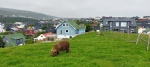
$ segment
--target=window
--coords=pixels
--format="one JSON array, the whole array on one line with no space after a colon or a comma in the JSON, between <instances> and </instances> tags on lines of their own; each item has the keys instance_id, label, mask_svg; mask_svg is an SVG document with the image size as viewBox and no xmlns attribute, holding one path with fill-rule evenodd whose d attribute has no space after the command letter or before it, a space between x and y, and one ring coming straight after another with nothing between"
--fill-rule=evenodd
<instances>
[{"instance_id":1,"label":"window","mask_svg":"<svg viewBox=\"0 0 150 67\"><path fill-rule=\"evenodd\" d=\"M116 22L116 27L119 27L119 22Z\"/></svg>"},{"instance_id":2,"label":"window","mask_svg":"<svg viewBox=\"0 0 150 67\"><path fill-rule=\"evenodd\" d=\"M134 33L135 31L135 29L131 29L131 33Z\"/></svg>"},{"instance_id":3,"label":"window","mask_svg":"<svg viewBox=\"0 0 150 67\"><path fill-rule=\"evenodd\" d=\"M133 22L129 22L132 24L133 24Z\"/></svg>"},{"instance_id":4,"label":"window","mask_svg":"<svg viewBox=\"0 0 150 67\"><path fill-rule=\"evenodd\" d=\"M125 33L127 31L124 29L120 29L121 32Z\"/></svg>"},{"instance_id":5,"label":"window","mask_svg":"<svg viewBox=\"0 0 150 67\"><path fill-rule=\"evenodd\" d=\"M108 22L105 23L108 24Z\"/></svg>"},{"instance_id":6,"label":"window","mask_svg":"<svg viewBox=\"0 0 150 67\"><path fill-rule=\"evenodd\" d=\"M62 30L61 29L60 34L62 34Z\"/></svg>"},{"instance_id":7,"label":"window","mask_svg":"<svg viewBox=\"0 0 150 67\"><path fill-rule=\"evenodd\" d=\"M68 26L68 24L65 25Z\"/></svg>"},{"instance_id":8,"label":"window","mask_svg":"<svg viewBox=\"0 0 150 67\"><path fill-rule=\"evenodd\" d=\"M69 32L67 29L66 32Z\"/></svg>"},{"instance_id":9,"label":"window","mask_svg":"<svg viewBox=\"0 0 150 67\"><path fill-rule=\"evenodd\" d=\"M6 43L9 43L8 39L7 41L6 39Z\"/></svg>"},{"instance_id":10,"label":"window","mask_svg":"<svg viewBox=\"0 0 150 67\"><path fill-rule=\"evenodd\" d=\"M62 25L65 26L65 24Z\"/></svg>"},{"instance_id":11,"label":"window","mask_svg":"<svg viewBox=\"0 0 150 67\"><path fill-rule=\"evenodd\" d=\"M68 26L68 24L66 23L64 23L63 26Z\"/></svg>"},{"instance_id":12,"label":"window","mask_svg":"<svg viewBox=\"0 0 150 67\"><path fill-rule=\"evenodd\" d=\"M41 37L43 37L42 35Z\"/></svg>"},{"instance_id":13,"label":"window","mask_svg":"<svg viewBox=\"0 0 150 67\"><path fill-rule=\"evenodd\" d=\"M14 42L16 42L17 46L23 43L23 38L19 38L21 39L13 39Z\"/></svg>"},{"instance_id":14,"label":"window","mask_svg":"<svg viewBox=\"0 0 150 67\"><path fill-rule=\"evenodd\" d=\"M127 22L121 22L121 27L127 27Z\"/></svg>"},{"instance_id":15,"label":"window","mask_svg":"<svg viewBox=\"0 0 150 67\"><path fill-rule=\"evenodd\" d=\"M112 27L112 22L108 22L110 23L110 27Z\"/></svg>"}]
</instances>

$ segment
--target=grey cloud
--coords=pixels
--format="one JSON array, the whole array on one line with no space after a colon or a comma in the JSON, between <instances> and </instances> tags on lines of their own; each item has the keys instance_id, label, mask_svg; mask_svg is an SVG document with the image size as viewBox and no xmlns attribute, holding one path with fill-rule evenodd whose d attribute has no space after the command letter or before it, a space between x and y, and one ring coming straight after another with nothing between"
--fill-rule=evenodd
<instances>
[{"instance_id":1,"label":"grey cloud","mask_svg":"<svg viewBox=\"0 0 150 67\"><path fill-rule=\"evenodd\" d=\"M148 8L150 0L0 0L0 7L2 7L18 9L31 11L38 12L50 15L61 17L86 17L107 16L140 16L149 15L150 11L149 6Z\"/></svg>"}]
</instances>

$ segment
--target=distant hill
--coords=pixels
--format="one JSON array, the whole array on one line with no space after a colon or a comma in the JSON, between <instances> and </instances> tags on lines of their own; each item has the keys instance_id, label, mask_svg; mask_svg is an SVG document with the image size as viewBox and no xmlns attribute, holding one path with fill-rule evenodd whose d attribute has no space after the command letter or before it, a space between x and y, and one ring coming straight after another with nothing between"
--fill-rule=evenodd
<instances>
[{"instance_id":1,"label":"distant hill","mask_svg":"<svg viewBox=\"0 0 150 67\"><path fill-rule=\"evenodd\" d=\"M41 19L45 18L50 19L54 17L55 16L44 15L46 14L39 13L28 11L20 10L7 8L0 8L0 14L3 15L11 16L24 17L28 17L37 19Z\"/></svg>"}]
</instances>

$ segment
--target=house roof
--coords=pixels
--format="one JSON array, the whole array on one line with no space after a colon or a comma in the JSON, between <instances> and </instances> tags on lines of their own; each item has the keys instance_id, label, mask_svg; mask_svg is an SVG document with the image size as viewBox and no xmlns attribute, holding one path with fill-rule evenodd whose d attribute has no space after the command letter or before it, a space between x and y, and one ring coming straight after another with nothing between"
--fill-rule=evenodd
<instances>
[{"instance_id":1,"label":"house roof","mask_svg":"<svg viewBox=\"0 0 150 67\"><path fill-rule=\"evenodd\" d=\"M80 28L79 27L79 26L76 22L69 20L71 21L66 21L69 23L76 29Z\"/></svg>"},{"instance_id":2,"label":"house roof","mask_svg":"<svg viewBox=\"0 0 150 67\"><path fill-rule=\"evenodd\" d=\"M137 20L137 23L140 23L138 22L143 23L148 22L149 24L150 20Z\"/></svg>"},{"instance_id":3,"label":"house roof","mask_svg":"<svg viewBox=\"0 0 150 67\"><path fill-rule=\"evenodd\" d=\"M52 35L56 35L50 32L48 33L47 33L42 34L46 37Z\"/></svg>"},{"instance_id":4,"label":"house roof","mask_svg":"<svg viewBox=\"0 0 150 67\"><path fill-rule=\"evenodd\" d=\"M56 27L56 29L65 22L69 23L74 29L86 29L86 26L84 25L78 25L75 21L69 20L67 21L65 21L60 24Z\"/></svg>"},{"instance_id":5,"label":"house roof","mask_svg":"<svg viewBox=\"0 0 150 67\"><path fill-rule=\"evenodd\" d=\"M148 18L138 18L138 20L148 20Z\"/></svg>"},{"instance_id":6,"label":"house roof","mask_svg":"<svg viewBox=\"0 0 150 67\"><path fill-rule=\"evenodd\" d=\"M74 21L68 20L70 21L66 21L69 23L76 29L85 29L87 27L84 25L79 25Z\"/></svg>"},{"instance_id":7,"label":"house roof","mask_svg":"<svg viewBox=\"0 0 150 67\"><path fill-rule=\"evenodd\" d=\"M53 32L53 33L57 30L55 28L57 27L55 27L50 26L46 28L46 31L49 32Z\"/></svg>"},{"instance_id":8,"label":"house roof","mask_svg":"<svg viewBox=\"0 0 150 67\"><path fill-rule=\"evenodd\" d=\"M86 27L83 23L81 26L80 24L78 29L86 29Z\"/></svg>"},{"instance_id":9,"label":"house roof","mask_svg":"<svg viewBox=\"0 0 150 67\"><path fill-rule=\"evenodd\" d=\"M18 39L23 38L24 42L25 40L25 36L23 34L19 33L13 33L15 34L8 35L4 35L7 39L12 45L16 45L16 43L11 39Z\"/></svg>"}]
</instances>

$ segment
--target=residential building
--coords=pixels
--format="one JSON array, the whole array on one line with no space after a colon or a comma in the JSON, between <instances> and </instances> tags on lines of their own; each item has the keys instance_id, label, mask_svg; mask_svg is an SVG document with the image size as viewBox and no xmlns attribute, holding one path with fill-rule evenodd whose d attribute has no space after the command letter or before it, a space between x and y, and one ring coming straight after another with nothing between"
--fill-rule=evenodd
<instances>
[{"instance_id":1,"label":"residential building","mask_svg":"<svg viewBox=\"0 0 150 67\"><path fill-rule=\"evenodd\" d=\"M103 31L107 31L105 30L112 31L120 31L132 33L136 33L136 25L137 27L136 21L134 17L105 17L107 18L103 17L103 23L102 21L103 25Z\"/></svg>"},{"instance_id":2,"label":"residential building","mask_svg":"<svg viewBox=\"0 0 150 67\"><path fill-rule=\"evenodd\" d=\"M25 35L32 36L34 35L34 31L33 27L29 26L28 26L25 31Z\"/></svg>"},{"instance_id":3,"label":"residential building","mask_svg":"<svg viewBox=\"0 0 150 67\"><path fill-rule=\"evenodd\" d=\"M15 34L11 34L2 36L2 39L5 43L5 47L12 46L19 46L25 44L25 41L26 39L24 35L20 33L13 33Z\"/></svg>"},{"instance_id":4,"label":"residential building","mask_svg":"<svg viewBox=\"0 0 150 67\"><path fill-rule=\"evenodd\" d=\"M146 28L150 28L150 20L147 18L139 18L135 21L137 21L137 26L139 27Z\"/></svg>"},{"instance_id":5,"label":"residential building","mask_svg":"<svg viewBox=\"0 0 150 67\"><path fill-rule=\"evenodd\" d=\"M71 20L67 20L69 21L61 21L63 22L59 24L56 28L57 39L58 38L71 38L76 36L76 35L85 33L86 26L85 25L81 25L75 24L77 23Z\"/></svg>"},{"instance_id":6,"label":"residential building","mask_svg":"<svg viewBox=\"0 0 150 67\"><path fill-rule=\"evenodd\" d=\"M57 37L56 34L49 32L47 33L45 33L40 35L36 38L34 38L34 42L39 42L48 41L52 41L56 40Z\"/></svg>"},{"instance_id":7,"label":"residential building","mask_svg":"<svg viewBox=\"0 0 150 67\"><path fill-rule=\"evenodd\" d=\"M24 26L26 25L22 22L15 22L13 25L13 27L22 28L26 27Z\"/></svg>"},{"instance_id":8,"label":"residential building","mask_svg":"<svg viewBox=\"0 0 150 67\"><path fill-rule=\"evenodd\" d=\"M0 33L5 32L4 28L4 24L0 22Z\"/></svg>"}]
</instances>

